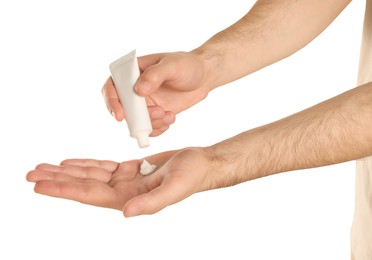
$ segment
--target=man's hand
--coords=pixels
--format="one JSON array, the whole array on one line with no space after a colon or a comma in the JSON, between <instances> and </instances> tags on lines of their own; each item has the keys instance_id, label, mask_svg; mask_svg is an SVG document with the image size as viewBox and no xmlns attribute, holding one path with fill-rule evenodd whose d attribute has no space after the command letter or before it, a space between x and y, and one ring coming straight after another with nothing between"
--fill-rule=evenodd
<instances>
[{"instance_id":1,"label":"man's hand","mask_svg":"<svg viewBox=\"0 0 372 260\"><path fill-rule=\"evenodd\" d=\"M178 151L168 151L145 158L152 164L158 165L156 171L150 175L144 176L139 173L141 160L135 160L118 163L111 161L102 161L87 159L75 159L63 161L60 165L41 164L27 174L27 180L35 183L35 192L50 196L78 201L83 203L97 206L123 210L125 216L128 217L145 214L153 214L170 205L180 201L194 193L206 189L208 185L207 176L208 163L204 151L200 148L189 148Z\"/></svg>"},{"instance_id":2,"label":"man's hand","mask_svg":"<svg viewBox=\"0 0 372 260\"><path fill-rule=\"evenodd\" d=\"M175 115L201 101L213 89L243 77L280 60L294 53L302 48L322 32L352 0L322 0L280 1L258 0L247 14L235 23L212 37L199 47L190 52L163 53L144 56L138 59L141 75L136 86L137 93L146 98L153 128L152 136L157 136L166 131L175 120ZM125 118L125 114L120 104L111 78L109 78L102 90L108 109L119 122Z\"/></svg>"},{"instance_id":3,"label":"man's hand","mask_svg":"<svg viewBox=\"0 0 372 260\"><path fill-rule=\"evenodd\" d=\"M175 115L180 112L192 106L205 98L210 90L207 80L207 70L202 60L195 54L191 52L180 52L176 53L172 53L154 54L137 58L141 73L135 88L137 93L142 96L146 97L149 112L152 123L153 129L151 136L157 136L166 131L175 120ZM122 107L118 98L111 76L104 85L102 91L108 110L112 113L116 120L120 121L125 118L125 112Z\"/></svg>"}]
</instances>

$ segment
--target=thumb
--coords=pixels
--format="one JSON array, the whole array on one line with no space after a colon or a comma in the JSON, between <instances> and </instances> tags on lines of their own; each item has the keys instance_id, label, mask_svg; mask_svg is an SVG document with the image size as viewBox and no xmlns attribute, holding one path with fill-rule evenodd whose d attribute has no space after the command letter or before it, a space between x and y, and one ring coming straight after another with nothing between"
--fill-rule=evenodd
<instances>
[{"instance_id":1,"label":"thumb","mask_svg":"<svg viewBox=\"0 0 372 260\"><path fill-rule=\"evenodd\" d=\"M161 185L147 193L142 194L131 199L125 204L123 208L123 212L125 217L131 217L141 215L149 214L153 214L158 212L168 206L178 202L186 198L192 194L186 191L183 184L176 179L171 178L168 182L163 182Z\"/></svg>"},{"instance_id":2,"label":"thumb","mask_svg":"<svg viewBox=\"0 0 372 260\"><path fill-rule=\"evenodd\" d=\"M138 94L142 96L146 96L150 95L156 91L164 82L174 80L176 77L176 70L174 65L170 62L165 61L161 61L153 65L147 67L140 76L136 84L135 89Z\"/></svg>"}]
</instances>

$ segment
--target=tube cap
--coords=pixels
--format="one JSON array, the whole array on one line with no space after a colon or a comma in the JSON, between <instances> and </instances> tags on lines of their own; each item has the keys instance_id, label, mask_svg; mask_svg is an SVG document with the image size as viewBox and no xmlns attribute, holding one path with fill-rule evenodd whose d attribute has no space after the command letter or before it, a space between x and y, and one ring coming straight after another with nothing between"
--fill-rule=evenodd
<instances>
[{"instance_id":1,"label":"tube cap","mask_svg":"<svg viewBox=\"0 0 372 260\"><path fill-rule=\"evenodd\" d=\"M149 146L149 134L146 132L145 132L141 131L143 132L138 132L136 136L134 137L137 139L138 145L140 148L144 148Z\"/></svg>"}]
</instances>

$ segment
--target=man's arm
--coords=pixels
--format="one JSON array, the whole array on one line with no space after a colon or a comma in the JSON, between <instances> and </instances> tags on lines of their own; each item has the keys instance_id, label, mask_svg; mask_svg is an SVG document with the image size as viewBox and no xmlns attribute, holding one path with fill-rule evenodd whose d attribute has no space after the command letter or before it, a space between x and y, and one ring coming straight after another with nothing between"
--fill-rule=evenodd
<instances>
[{"instance_id":1,"label":"man's arm","mask_svg":"<svg viewBox=\"0 0 372 260\"><path fill-rule=\"evenodd\" d=\"M244 17L228 28L218 33L198 48L191 52L198 54L205 63L207 68L209 84L212 89L247 75L284 58L294 53L309 43L323 31L342 11L351 1L349 0L284 0L280 1L264 0L259 0Z\"/></svg>"},{"instance_id":2,"label":"man's arm","mask_svg":"<svg viewBox=\"0 0 372 260\"><path fill-rule=\"evenodd\" d=\"M168 206L178 202L197 192L229 186L257 178L277 173L338 163L372 155L372 83L368 83L310 108L273 123L248 131L206 148L188 148L156 154L145 158L149 162L158 166L155 172L146 176L139 175L141 159L118 163L109 161L83 160L67 160L58 165L41 164L27 175L27 180L35 183L35 192L47 195L74 200L93 205L124 210L125 217L155 213Z\"/></svg>"},{"instance_id":3,"label":"man's arm","mask_svg":"<svg viewBox=\"0 0 372 260\"><path fill-rule=\"evenodd\" d=\"M198 48L190 52L166 53L148 55L139 58L138 62L142 72L136 85L136 91L147 98L149 112L154 130L152 136L159 135L168 129L169 125L175 121L175 115L199 102L205 98L212 89L242 77L282 59L292 54L306 45L328 26L347 5L351 0L259 0L244 17L228 28L218 33ZM109 78L102 90L108 109L118 121L124 120L124 112L119 101L111 78Z\"/></svg>"},{"instance_id":4,"label":"man's arm","mask_svg":"<svg viewBox=\"0 0 372 260\"><path fill-rule=\"evenodd\" d=\"M245 181L277 173L300 169L318 167L358 159L372 155L372 81L305 110L278 121L243 133L207 148L207 153L210 157L212 170L216 179L211 183L212 187L233 185Z\"/></svg>"}]
</instances>

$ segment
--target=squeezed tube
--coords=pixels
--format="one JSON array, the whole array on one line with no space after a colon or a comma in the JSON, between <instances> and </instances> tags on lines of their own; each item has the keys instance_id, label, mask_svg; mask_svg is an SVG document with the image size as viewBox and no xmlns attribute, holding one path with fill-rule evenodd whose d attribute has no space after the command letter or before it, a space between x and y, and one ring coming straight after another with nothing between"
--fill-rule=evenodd
<instances>
[{"instance_id":1,"label":"squeezed tube","mask_svg":"<svg viewBox=\"0 0 372 260\"><path fill-rule=\"evenodd\" d=\"M148 111L145 98L137 94L134 88L140 74L138 63L136 55L136 50L133 51L113 62L109 65L113 81L120 101L124 109L127 123L130 134L131 137L136 138L140 149L149 146L149 136L153 129L152 128L151 122Z\"/></svg>"}]
</instances>

